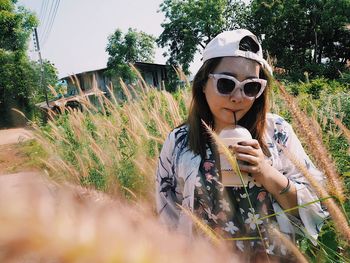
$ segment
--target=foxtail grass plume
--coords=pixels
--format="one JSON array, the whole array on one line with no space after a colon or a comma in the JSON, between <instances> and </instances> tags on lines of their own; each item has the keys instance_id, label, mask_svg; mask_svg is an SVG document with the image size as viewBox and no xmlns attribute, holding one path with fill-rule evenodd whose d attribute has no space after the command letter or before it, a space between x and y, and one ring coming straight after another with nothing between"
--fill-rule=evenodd
<instances>
[{"instance_id":1,"label":"foxtail grass plume","mask_svg":"<svg viewBox=\"0 0 350 263\"><path fill-rule=\"evenodd\" d=\"M276 81L275 82L277 86L278 86L282 96L296 123L295 127L298 132L298 134L308 142L307 146L312 155L315 159L318 165L324 172L328 180L328 188L330 193L338 198L342 203L345 201L344 188L343 184L338 174L334 163L322 142L321 138L315 135L319 132L312 126L310 121L307 115L300 110L296 103L294 99L286 90L283 85Z\"/></svg>"},{"instance_id":2,"label":"foxtail grass plume","mask_svg":"<svg viewBox=\"0 0 350 263\"><path fill-rule=\"evenodd\" d=\"M341 121L341 120L335 117L334 116L334 121L335 123L340 129L345 137L348 141L349 146L350 144L350 131ZM349 155L350 153L350 146L349 148Z\"/></svg>"},{"instance_id":3,"label":"foxtail grass plume","mask_svg":"<svg viewBox=\"0 0 350 263\"><path fill-rule=\"evenodd\" d=\"M329 198L329 194L325 188L312 176L304 165L290 152L282 146L279 145L279 147L288 158L297 168L310 183L312 187L316 192L319 198L323 199L323 203L327 208L327 210L335 223L335 227L338 233L346 239L350 245L350 228L349 223L346 217L340 208L336 204L333 199Z\"/></svg>"},{"instance_id":4,"label":"foxtail grass plume","mask_svg":"<svg viewBox=\"0 0 350 263\"><path fill-rule=\"evenodd\" d=\"M273 226L269 226L268 230L270 234L274 240L279 246L284 245L287 249L289 251L295 256L296 260L296 262L303 263L307 263L309 262L296 246L293 242L289 239L277 229Z\"/></svg>"}]
</instances>

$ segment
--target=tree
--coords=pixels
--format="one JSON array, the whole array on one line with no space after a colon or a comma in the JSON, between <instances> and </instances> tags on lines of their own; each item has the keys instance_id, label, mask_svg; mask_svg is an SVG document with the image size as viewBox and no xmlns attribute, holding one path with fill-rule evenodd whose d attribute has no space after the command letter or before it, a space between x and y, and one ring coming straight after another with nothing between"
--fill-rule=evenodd
<instances>
[{"instance_id":1,"label":"tree","mask_svg":"<svg viewBox=\"0 0 350 263\"><path fill-rule=\"evenodd\" d=\"M153 62L154 58L155 50L155 38L152 36L141 31L139 32L135 29L129 28L127 33L124 36L120 29L117 29L112 35L108 37L108 43L106 49L109 56L107 66L109 74L115 77L120 78L124 80L132 82L136 77L130 68L128 64L138 62Z\"/></svg>"},{"instance_id":2,"label":"tree","mask_svg":"<svg viewBox=\"0 0 350 263\"><path fill-rule=\"evenodd\" d=\"M37 25L37 21L34 15L23 8L16 8L15 4L16 0L0 0L0 88L0 127L16 125L17 116L13 117L13 113L10 109L14 107L30 115L33 108L33 104L30 100L33 91L37 89L39 85L36 83L34 78L35 72L26 54L28 40L33 28Z\"/></svg>"},{"instance_id":3,"label":"tree","mask_svg":"<svg viewBox=\"0 0 350 263\"><path fill-rule=\"evenodd\" d=\"M42 74L41 73L41 65L39 61L31 61L31 66L33 70L33 76L32 78L34 82L38 88L33 89L31 96L33 103L36 103L45 101L45 93L44 89L47 89L47 91L49 98L54 96L52 95L48 87L50 86L54 87L55 85L58 81L58 71L54 64L47 60L43 60L43 64L42 66L43 70L43 74ZM43 75L43 79L42 80L42 75Z\"/></svg>"},{"instance_id":4,"label":"tree","mask_svg":"<svg viewBox=\"0 0 350 263\"><path fill-rule=\"evenodd\" d=\"M328 66L339 63L343 65L350 56L350 32L345 27L350 21L350 0L296 0L280 1L252 0L251 7L252 27L256 34L266 35L263 44L264 48L268 50L271 55L277 58L278 66L303 72L314 65L325 66L324 59L328 59Z\"/></svg>"},{"instance_id":5,"label":"tree","mask_svg":"<svg viewBox=\"0 0 350 263\"><path fill-rule=\"evenodd\" d=\"M162 23L163 31L157 41L158 45L162 47L168 47L168 52L164 55L169 56L168 63L171 65L181 65L185 73L188 73L189 65L193 60L195 53L202 50L211 39L224 30L228 30L247 26L249 12L247 7L241 0L184 0L180 1L172 0L165 0L160 6L160 10L164 13L166 20Z\"/></svg>"},{"instance_id":6,"label":"tree","mask_svg":"<svg viewBox=\"0 0 350 263\"><path fill-rule=\"evenodd\" d=\"M0 0L0 48L10 51L26 51L28 39L31 33L33 28L37 25L37 20L35 16L24 8L19 6L17 10L15 4L18 0Z\"/></svg>"}]
</instances>

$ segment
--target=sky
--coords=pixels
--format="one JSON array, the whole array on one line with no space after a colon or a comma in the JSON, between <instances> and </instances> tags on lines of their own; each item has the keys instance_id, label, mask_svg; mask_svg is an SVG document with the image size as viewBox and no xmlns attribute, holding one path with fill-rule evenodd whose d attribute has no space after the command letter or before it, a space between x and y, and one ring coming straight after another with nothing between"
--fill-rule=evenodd
<instances>
[{"instance_id":1,"label":"sky","mask_svg":"<svg viewBox=\"0 0 350 263\"><path fill-rule=\"evenodd\" d=\"M59 72L59 77L61 77L86 71L98 69L106 67L108 55L105 51L108 36L114 33L118 27L125 33L130 27L140 30L157 37L161 34L162 30L161 24L164 20L164 14L158 11L163 0L58 0L59 3L55 19L49 35L45 34L48 30L49 21L48 17L52 17L54 7L50 16L51 7L57 1L51 0L19 0L18 4L36 13L37 17L41 19L41 24L38 28L39 42L41 50L42 58L50 61L55 65ZM165 64L167 58L163 57L164 49L156 48L155 63ZM196 54L195 60L191 65L190 69L194 74L200 66L200 55ZM29 47L29 55L34 60L38 60L38 55L34 48L33 40L31 40Z\"/></svg>"}]
</instances>

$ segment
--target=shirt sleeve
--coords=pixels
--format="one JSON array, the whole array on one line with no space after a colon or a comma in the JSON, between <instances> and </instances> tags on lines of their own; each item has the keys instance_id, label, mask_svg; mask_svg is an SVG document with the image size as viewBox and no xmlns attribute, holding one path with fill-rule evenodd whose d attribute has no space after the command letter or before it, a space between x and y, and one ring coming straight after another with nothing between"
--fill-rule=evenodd
<instances>
[{"instance_id":1,"label":"shirt sleeve","mask_svg":"<svg viewBox=\"0 0 350 263\"><path fill-rule=\"evenodd\" d=\"M280 159L282 166L284 175L291 180L292 183L296 186L298 206L306 206L298 209L300 218L292 218L297 229L301 228L306 236L312 236L311 241L316 244L315 239L316 240L324 221L328 214L319 202L308 204L319 199L314 190L308 181L304 176L283 152L281 149L280 155ZM326 181L323 173L318 170L311 161L302 146L291 125L282 119L280 121L276 123L279 124L275 134L280 135L274 137L281 146L281 143L290 154L300 163L306 167L310 175L324 187Z\"/></svg>"},{"instance_id":2,"label":"shirt sleeve","mask_svg":"<svg viewBox=\"0 0 350 263\"><path fill-rule=\"evenodd\" d=\"M171 132L167 138L164 143L159 157L157 169L156 174L156 204L157 212L159 216L162 223L167 226L171 229L176 229L178 225L179 217L180 213L180 209L177 204L181 204L180 202L181 198L180 194L176 192L177 188L177 182L175 174L174 163L174 147L175 143L174 132Z\"/></svg>"}]
</instances>

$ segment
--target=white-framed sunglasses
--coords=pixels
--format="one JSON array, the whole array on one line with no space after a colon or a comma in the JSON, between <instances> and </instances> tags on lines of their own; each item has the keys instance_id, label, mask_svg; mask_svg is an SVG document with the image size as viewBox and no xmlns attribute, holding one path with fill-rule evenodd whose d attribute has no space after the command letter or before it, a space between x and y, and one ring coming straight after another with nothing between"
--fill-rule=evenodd
<instances>
[{"instance_id":1,"label":"white-framed sunglasses","mask_svg":"<svg viewBox=\"0 0 350 263\"><path fill-rule=\"evenodd\" d=\"M209 74L208 77L213 79L215 88L217 93L222 96L230 96L234 93L237 88L241 90L243 96L251 100L259 97L263 92L268 82L264 79L257 78L247 79L241 82L235 78L235 77L223 74Z\"/></svg>"}]
</instances>

